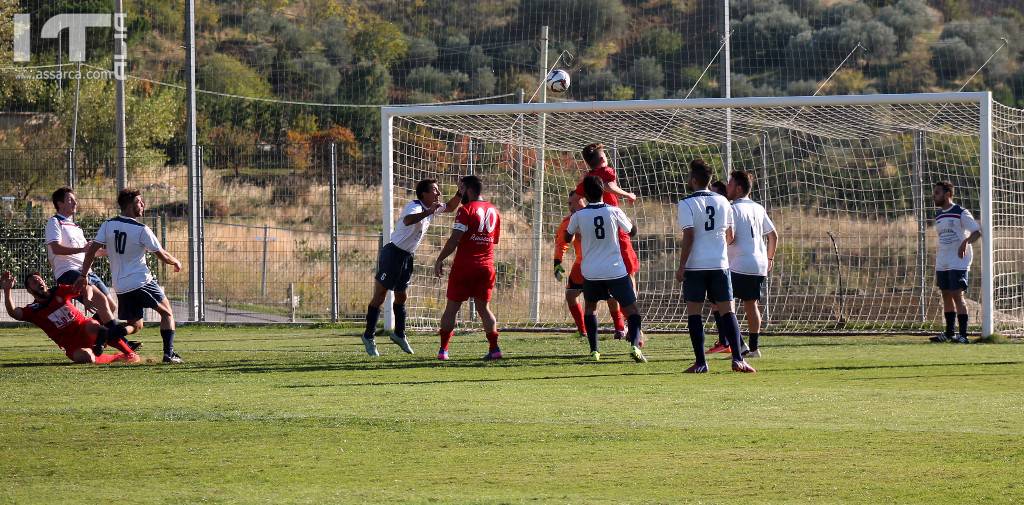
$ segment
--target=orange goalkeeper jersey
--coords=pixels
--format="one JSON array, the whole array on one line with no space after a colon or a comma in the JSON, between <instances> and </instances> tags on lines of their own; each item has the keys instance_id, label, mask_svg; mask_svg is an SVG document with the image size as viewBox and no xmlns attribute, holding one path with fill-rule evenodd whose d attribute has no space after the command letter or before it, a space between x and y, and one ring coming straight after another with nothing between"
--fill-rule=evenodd
<instances>
[{"instance_id":1,"label":"orange goalkeeper jersey","mask_svg":"<svg viewBox=\"0 0 1024 505\"><path fill-rule=\"evenodd\" d=\"M556 233L555 242L554 259L561 261L569 245L564 238L569 222L571 215L564 217ZM581 242L577 235L573 240L573 245L575 256L569 278L571 282L581 285L584 279L582 275L581 266L582 259Z\"/></svg>"}]
</instances>

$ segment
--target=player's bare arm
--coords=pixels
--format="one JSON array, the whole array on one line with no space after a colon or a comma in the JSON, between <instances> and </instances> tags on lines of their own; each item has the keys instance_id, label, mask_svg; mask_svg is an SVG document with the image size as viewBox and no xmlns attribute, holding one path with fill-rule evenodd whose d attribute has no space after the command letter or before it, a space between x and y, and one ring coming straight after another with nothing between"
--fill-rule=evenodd
<instances>
[{"instance_id":1,"label":"player's bare arm","mask_svg":"<svg viewBox=\"0 0 1024 505\"><path fill-rule=\"evenodd\" d=\"M403 222L406 226L410 226L437 212L441 209L441 205L438 201L432 204L432 205L424 207L424 210L418 213L410 214L403 218Z\"/></svg>"},{"instance_id":2,"label":"player's bare arm","mask_svg":"<svg viewBox=\"0 0 1024 505\"><path fill-rule=\"evenodd\" d=\"M54 255L73 255L78 254L84 252L88 246L88 244L84 247L79 248L77 247L68 247L61 244L57 242L50 242L47 246Z\"/></svg>"},{"instance_id":3,"label":"player's bare arm","mask_svg":"<svg viewBox=\"0 0 1024 505\"><path fill-rule=\"evenodd\" d=\"M636 237L638 233L638 228L636 224L635 223L631 223L632 225L630 230L627 234L631 237Z\"/></svg>"},{"instance_id":4,"label":"player's bare arm","mask_svg":"<svg viewBox=\"0 0 1024 505\"><path fill-rule=\"evenodd\" d=\"M779 234L774 230L767 234L767 246L766 253L768 260L768 272L773 271L774 260L779 242Z\"/></svg>"},{"instance_id":5,"label":"player's bare arm","mask_svg":"<svg viewBox=\"0 0 1024 505\"><path fill-rule=\"evenodd\" d=\"M440 277L443 273L443 261L455 251L464 232L460 230L452 230L452 233L442 249L435 263L434 268L435 276Z\"/></svg>"},{"instance_id":6,"label":"player's bare arm","mask_svg":"<svg viewBox=\"0 0 1024 505\"><path fill-rule=\"evenodd\" d=\"M684 282L685 267L692 249L694 238L694 232L693 228L687 228L683 230L683 235L682 244L680 250L680 262L675 277L678 282Z\"/></svg>"},{"instance_id":7,"label":"player's bare arm","mask_svg":"<svg viewBox=\"0 0 1024 505\"><path fill-rule=\"evenodd\" d=\"M154 255L158 257L162 262L173 267L176 273L181 271L181 264L179 260L165 250L162 249L155 252L154 251Z\"/></svg>"},{"instance_id":8,"label":"player's bare arm","mask_svg":"<svg viewBox=\"0 0 1024 505\"><path fill-rule=\"evenodd\" d=\"M619 196L624 197L630 201L630 203L635 203L637 196L633 193L624 191L615 181L605 183L605 188L609 191Z\"/></svg>"},{"instance_id":9,"label":"player's bare arm","mask_svg":"<svg viewBox=\"0 0 1024 505\"><path fill-rule=\"evenodd\" d=\"M92 264L99 250L105 246L95 241L90 241L85 248L85 255L81 270L81 275L74 285L80 291L84 289L89 283L88 276Z\"/></svg>"},{"instance_id":10,"label":"player's bare arm","mask_svg":"<svg viewBox=\"0 0 1024 505\"><path fill-rule=\"evenodd\" d=\"M459 190L446 202L444 208L439 212L444 213L449 213L453 212L458 209L461 205L463 190L460 183Z\"/></svg>"},{"instance_id":11,"label":"player's bare arm","mask_svg":"<svg viewBox=\"0 0 1024 505\"><path fill-rule=\"evenodd\" d=\"M960 258L964 258L966 253L967 248L981 237L981 231L973 231L960 245L958 251L958 255Z\"/></svg>"},{"instance_id":12,"label":"player's bare arm","mask_svg":"<svg viewBox=\"0 0 1024 505\"><path fill-rule=\"evenodd\" d=\"M23 320L22 316L23 316L21 309L14 307L11 293L14 283L14 276L9 272L4 272L0 277L0 288L3 291L5 307L8 316L19 321Z\"/></svg>"}]
</instances>

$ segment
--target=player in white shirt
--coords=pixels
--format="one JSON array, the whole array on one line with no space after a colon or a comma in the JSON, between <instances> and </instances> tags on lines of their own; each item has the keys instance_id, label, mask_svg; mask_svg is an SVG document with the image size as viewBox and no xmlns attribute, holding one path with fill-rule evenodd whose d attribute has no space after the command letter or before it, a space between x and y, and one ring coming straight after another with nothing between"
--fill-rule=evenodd
<instances>
[{"instance_id":1,"label":"player in white shirt","mask_svg":"<svg viewBox=\"0 0 1024 505\"><path fill-rule=\"evenodd\" d=\"M439 202L441 194L435 179L422 179L416 185L415 190L417 198L406 204L399 216L389 241L380 251L375 277L373 295L367 309L365 330L361 338L368 356L379 356L375 340L375 334L381 306L384 302L388 291L393 290L395 294L392 307L395 318L395 330L391 338L405 353L414 354L405 333L407 289L414 269L414 255L431 223L434 214L452 212L458 208L462 196L461 189L446 203Z\"/></svg>"},{"instance_id":2,"label":"player in white shirt","mask_svg":"<svg viewBox=\"0 0 1024 505\"><path fill-rule=\"evenodd\" d=\"M968 286L968 275L973 257L972 244L981 237L980 227L968 210L953 202L954 187L950 181L944 180L935 184L933 188L933 199L936 206L940 208L935 217L935 228L937 235L936 280L942 295L945 320L945 332L929 339L933 342L945 342L970 343L967 337L968 323L968 314L964 299L964 292ZM959 334L954 334L954 322L959 322Z\"/></svg>"},{"instance_id":3,"label":"player in white shirt","mask_svg":"<svg viewBox=\"0 0 1024 505\"><path fill-rule=\"evenodd\" d=\"M598 176L586 176L582 181L583 190L589 205L573 213L563 238L570 244L577 233L581 238L582 259L581 270L584 278L583 291L585 306L584 320L592 357L599 361L597 319L595 313L598 302L614 296L627 318L627 338L631 346L630 356L637 362L647 362L638 344L642 318L636 303L636 293L624 262L619 241L619 230L625 231L631 236L637 235L637 229L621 209L603 203L604 183Z\"/></svg>"},{"instance_id":4,"label":"player in white shirt","mask_svg":"<svg viewBox=\"0 0 1024 505\"><path fill-rule=\"evenodd\" d=\"M753 182L753 175L744 171L734 171L731 175L727 187L728 198L732 201L734 224L734 238L728 247L729 263L732 283L735 297L743 301L749 331L749 350L743 354L743 358L760 357L759 341L762 319L758 304L763 286L768 274L772 271L778 243L778 234L764 207L749 198Z\"/></svg>"},{"instance_id":5,"label":"player in white shirt","mask_svg":"<svg viewBox=\"0 0 1024 505\"><path fill-rule=\"evenodd\" d=\"M60 187L52 195L52 200L56 213L47 222L44 232L48 260L53 270L53 276L57 285L73 285L78 279L88 243L81 228L75 223L74 216L77 210L77 198L71 188ZM100 311L101 306L106 311L112 313L116 310L116 300L105 284L95 273L91 273L90 286L82 292L81 300L86 307L94 311Z\"/></svg>"},{"instance_id":6,"label":"player in white shirt","mask_svg":"<svg viewBox=\"0 0 1024 505\"><path fill-rule=\"evenodd\" d=\"M732 287L729 272L727 244L733 240L733 218L731 206L726 198L707 190L711 177L711 169L701 159L691 161L688 185L695 191L678 203L678 225L683 235L679 267L676 273L677 281L682 282L688 317L688 328L696 359L695 363L685 373L704 373L708 371L704 348L704 334L702 308L706 297L714 301L721 315L718 328L721 338L730 344L732 356L732 370L751 373L756 371L741 357L739 325L734 312Z\"/></svg>"},{"instance_id":7,"label":"player in white shirt","mask_svg":"<svg viewBox=\"0 0 1024 505\"><path fill-rule=\"evenodd\" d=\"M163 248L150 228L137 220L145 211L145 204L139 191L127 188L119 192L117 200L122 214L103 223L97 233L97 238L87 247L78 286L87 286L89 270L98 251L105 247L110 265L113 287L118 297L118 317L124 320L137 331L143 327L144 308L154 309L161 316L160 331L163 342L163 362L168 363L182 363L181 357L173 350L175 323L170 303L146 264L146 253L153 253L163 262L174 267L175 272L181 271L181 263Z\"/></svg>"}]
</instances>

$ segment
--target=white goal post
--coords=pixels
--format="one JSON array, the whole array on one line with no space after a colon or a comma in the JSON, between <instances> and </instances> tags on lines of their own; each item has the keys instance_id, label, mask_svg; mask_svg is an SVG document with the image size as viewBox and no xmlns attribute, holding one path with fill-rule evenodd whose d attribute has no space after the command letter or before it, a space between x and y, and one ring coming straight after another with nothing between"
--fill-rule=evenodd
<instances>
[{"instance_id":1,"label":"white goal post","mask_svg":"<svg viewBox=\"0 0 1024 505\"><path fill-rule=\"evenodd\" d=\"M392 106L381 108L382 168L382 236L386 244L399 208L411 198L416 179L437 178L447 198L460 175L478 173L502 214L505 228L496 255L499 262L495 311L503 328L571 327L562 296L562 285L551 278L549 261L542 261L561 218L568 212L564 198L583 172L578 150L596 141L610 149L624 189L638 193L640 203L635 208L622 204L641 229L636 244L643 265L637 285L646 328L676 330L685 326L684 306L667 266L677 257L674 203L687 192L681 166L700 156L725 173L730 169L747 169L756 175L753 197L766 205L782 234L781 260L769 280L767 332L925 331L935 329L941 304L928 266L934 264L934 232L927 229L934 211L929 194L935 180L951 179L957 187L957 199L976 215L982 227L981 246L971 273L972 324L980 322L981 335L1024 332L1024 254L1024 144L1024 114L1001 104L996 122L990 92L794 97L762 97L472 105ZM410 327L434 328L444 302L445 281L434 279L429 267L450 230L451 219L437 216L420 250L408 304ZM733 167L723 167L725 138L730 138ZM390 295L384 306L386 327L393 327ZM731 137L724 136L724 114L731 116ZM1000 149L1001 164L994 173L994 148ZM994 208L994 180L1002 185Z\"/></svg>"}]
</instances>

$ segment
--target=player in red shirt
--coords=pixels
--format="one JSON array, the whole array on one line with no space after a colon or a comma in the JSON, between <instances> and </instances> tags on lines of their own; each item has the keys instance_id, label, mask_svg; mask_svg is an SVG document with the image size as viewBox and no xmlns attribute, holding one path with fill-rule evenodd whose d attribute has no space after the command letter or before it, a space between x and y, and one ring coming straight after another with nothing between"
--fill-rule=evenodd
<instances>
[{"instance_id":1,"label":"player in red shirt","mask_svg":"<svg viewBox=\"0 0 1024 505\"><path fill-rule=\"evenodd\" d=\"M496 277L494 262L494 246L498 243L500 234L500 216L496 207L482 198L482 180L472 175L461 178L460 191L462 195L462 206L457 212L452 232L435 263L435 275L442 276L444 260L455 251L456 255L449 277L447 291L448 301L441 319L440 335L441 345L438 354L438 359L447 361L449 344L454 332L457 314L463 302L472 298L483 325L490 348L484 359L491 360L503 358L498 343L497 319L488 307Z\"/></svg>"},{"instance_id":2,"label":"player in red shirt","mask_svg":"<svg viewBox=\"0 0 1024 505\"><path fill-rule=\"evenodd\" d=\"M605 190L603 198L604 203L613 206L619 206L619 197L625 197L632 205L637 199L635 194L623 190L617 183L617 179L614 168L609 165L604 150L603 144L590 144L582 149L582 157L591 169L580 180L575 190L577 203L580 208L585 207L587 203L584 198L583 179L588 176L597 176L605 183ZM635 289L635 275L639 270L639 261L628 234L620 230L619 237L620 249L627 272L633 280Z\"/></svg>"},{"instance_id":3,"label":"player in red shirt","mask_svg":"<svg viewBox=\"0 0 1024 505\"><path fill-rule=\"evenodd\" d=\"M584 281L581 270L582 256L580 239L577 234L572 242L574 253L574 259L565 288L565 296L568 308L576 325L580 338L586 337L583 309L578 300L583 288ZM576 191L570 191L569 197L570 214L564 217L555 235L554 264L554 275L558 281L562 281L565 274L565 269L562 264L563 258L570 245L564 238L572 214L581 208L576 197ZM610 297L607 301L609 312L613 320L615 331L615 339L625 338L625 322L617 301Z\"/></svg>"},{"instance_id":4,"label":"player in red shirt","mask_svg":"<svg viewBox=\"0 0 1024 505\"><path fill-rule=\"evenodd\" d=\"M14 276L9 272L4 272L0 278L0 286L4 294L6 310L9 316L17 320L31 322L44 331L48 337L64 350L68 358L77 363L91 363L102 364L118 361L137 362L141 360L124 338L130 329L115 323L105 305L99 304L97 313L106 324L87 318L72 304L72 300L79 296L79 291L71 285L59 285L52 290L48 289L46 283L38 273L33 273L25 277L25 289L34 297L34 303L21 308L14 308L11 293L14 283ZM101 354L104 340L122 352L119 354Z\"/></svg>"}]
</instances>

